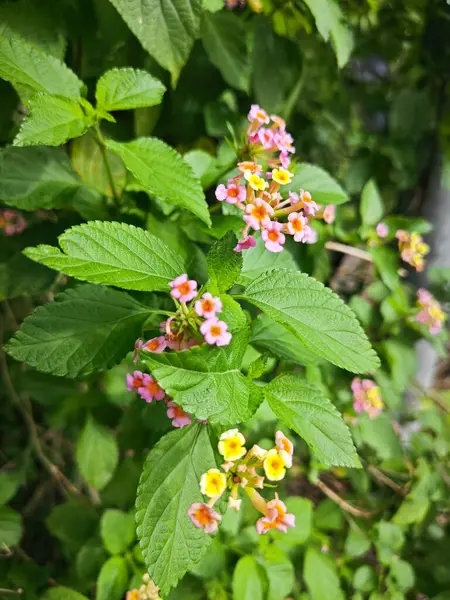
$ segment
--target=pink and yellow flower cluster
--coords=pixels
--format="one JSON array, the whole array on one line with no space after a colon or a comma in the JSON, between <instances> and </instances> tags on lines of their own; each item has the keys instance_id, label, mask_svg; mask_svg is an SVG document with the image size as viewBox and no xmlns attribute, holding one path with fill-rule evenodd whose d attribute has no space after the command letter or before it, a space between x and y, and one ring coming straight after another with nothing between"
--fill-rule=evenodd
<instances>
[{"instance_id":1,"label":"pink and yellow flower cluster","mask_svg":"<svg viewBox=\"0 0 450 600\"><path fill-rule=\"evenodd\" d=\"M366 412L372 420L382 412L384 405L380 391L376 384L372 380L366 379L354 378L351 385L354 399L353 405L355 412L360 413Z\"/></svg>"},{"instance_id":2,"label":"pink and yellow flower cluster","mask_svg":"<svg viewBox=\"0 0 450 600\"><path fill-rule=\"evenodd\" d=\"M436 335L440 333L443 327L446 317L441 305L428 290L421 288L417 291L417 307L420 309L415 318L417 322L425 325L428 329L431 335Z\"/></svg>"},{"instance_id":3,"label":"pink and yellow flower cluster","mask_svg":"<svg viewBox=\"0 0 450 600\"><path fill-rule=\"evenodd\" d=\"M395 233L397 238L402 260L415 268L419 272L423 271L425 264L424 257L429 253L430 249L429 245L424 242L422 237L419 233L415 232L410 233L403 230L399 230Z\"/></svg>"},{"instance_id":4,"label":"pink and yellow flower cluster","mask_svg":"<svg viewBox=\"0 0 450 600\"><path fill-rule=\"evenodd\" d=\"M143 584L138 588L127 591L126 600L161 600L159 593L160 589L153 581L146 572L143 576Z\"/></svg>"},{"instance_id":5,"label":"pink and yellow flower cluster","mask_svg":"<svg viewBox=\"0 0 450 600\"><path fill-rule=\"evenodd\" d=\"M292 136L286 131L286 123L282 118L276 115L269 116L259 105L252 105L248 117L250 124L247 130L248 145L247 150L251 160L238 163L238 175L228 180L226 185L220 183L215 192L218 201L234 205L242 211L245 226L235 251L246 250L256 245L256 241L250 230L261 232L261 236L267 250L276 253L283 251L287 235L291 235L296 242L313 243L317 240L317 233L309 224L310 219L322 217L328 224L334 220L334 206L321 207L314 201L309 193L301 189L299 193L291 192L282 194L283 187L291 183L293 175L288 169L291 162L291 154L295 153ZM260 162L264 163L270 170L263 173L263 166ZM279 222L278 219L287 217L286 222Z\"/></svg>"},{"instance_id":6,"label":"pink and yellow flower cluster","mask_svg":"<svg viewBox=\"0 0 450 600\"><path fill-rule=\"evenodd\" d=\"M286 506L279 498L277 493L268 503L256 489L263 489L266 478L273 483L283 479L287 469L292 466L293 444L280 430L276 432L275 446L267 451L256 445L247 451L245 438L238 429L231 429L221 435L218 445L218 450L225 460L220 469L212 468L202 475L200 481L201 493L210 499L206 502L195 502L188 508L188 515L195 526L202 529L207 533L214 533L217 529L222 517L214 508L215 503L228 491L228 507L238 511L242 501L239 497L239 491L243 489L257 510L263 515L256 523L256 529L259 534L268 533L272 528L286 533L288 527L295 527L295 516L287 512ZM264 475L259 474L263 471Z\"/></svg>"},{"instance_id":7,"label":"pink and yellow flower cluster","mask_svg":"<svg viewBox=\"0 0 450 600\"><path fill-rule=\"evenodd\" d=\"M27 226L27 222L23 216L18 212L13 210L7 209L0 209L0 230L3 230L6 236L10 236L22 233Z\"/></svg>"}]
</instances>

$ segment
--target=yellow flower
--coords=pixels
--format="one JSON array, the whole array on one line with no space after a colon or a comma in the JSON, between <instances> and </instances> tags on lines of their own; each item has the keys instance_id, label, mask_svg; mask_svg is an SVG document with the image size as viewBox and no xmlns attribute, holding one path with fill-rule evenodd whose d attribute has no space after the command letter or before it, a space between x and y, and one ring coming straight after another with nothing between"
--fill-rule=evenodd
<instances>
[{"instance_id":1,"label":"yellow flower","mask_svg":"<svg viewBox=\"0 0 450 600\"><path fill-rule=\"evenodd\" d=\"M250 186L253 190L258 191L263 191L268 187L268 183L261 177L250 171L246 171L244 175Z\"/></svg>"},{"instance_id":2,"label":"yellow flower","mask_svg":"<svg viewBox=\"0 0 450 600\"><path fill-rule=\"evenodd\" d=\"M273 448L274 449L269 450L264 461L264 470L267 478L271 481L279 481L283 479L286 473L286 463L283 456L279 453L277 449Z\"/></svg>"},{"instance_id":3,"label":"yellow flower","mask_svg":"<svg viewBox=\"0 0 450 600\"><path fill-rule=\"evenodd\" d=\"M205 473L201 476L200 485L202 494L206 495L211 498L214 498L219 496L223 493L226 488L226 475L215 468L211 468Z\"/></svg>"},{"instance_id":4,"label":"yellow flower","mask_svg":"<svg viewBox=\"0 0 450 600\"><path fill-rule=\"evenodd\" d=\"M242 457L246 452L246 448L244 447L245 439L243 435L236 429L232 429L223 433L218 444L218 449L220 453L225 459L227 461L235 461Z\"/></svg>"},{"instance_id":5,"label":"yellow flower","mask_svg":"<svg viewBox=\"0 0 450 600\"><path fill-rule=\"evenodd\" d=\"M138 589L128 590L126 597L126 600L140 600L141 597L140 592Z\"/></svg>"},{"instance_id":6,"label":"yellow flower","mask_svg":"<svg viewBox=\"0 0 450 600\"><path fill-rule=\"evenodd\" d=\"M284 185L289 184L292 180L292 173L282 168L278 169L274 169L272 172L272 180L282 185Z\"/></svg>"}]
</instances>

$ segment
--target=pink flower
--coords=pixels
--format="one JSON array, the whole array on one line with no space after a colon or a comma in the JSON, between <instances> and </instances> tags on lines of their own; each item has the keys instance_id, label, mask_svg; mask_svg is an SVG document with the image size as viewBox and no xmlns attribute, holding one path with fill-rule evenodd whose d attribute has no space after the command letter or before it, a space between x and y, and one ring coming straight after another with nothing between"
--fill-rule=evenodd
<instances>
[{"instance_id":1,"label":"pink flower","mask_svg":"<svg viewBox=\"0 0 450 600\"><path fill-rule=\"evenodd\" d=\"M366 379L354 378L352 382L351 387L353 393L354 401L353 405L355 412L359 413L366 412L371 420L377 416L382 412L384 405L379 388L377 386L373 381Z\"/></svg>"},{"instance_id":2,"label":"pink flower","mask_svg":"<svg viewBox=\"0 0 450 600\"><path fill-rule=\"evenodd\" d=\"M333 205L329 205L325 207L323 214L323 218L326 223L330 224L334 222L335 218L335 206Z\"/></svg>"},{"instance_id":3,"label":"pink flower","mask_svg":"<svg viewBox=\"0 0 450 600\"><path fill-rule=\"evenodd\" d=\"M252 122L256 121L262 125L270 123L270 119L266 111L262 109L258 104L252 104L248 116L248 120Z\"/></svg>"},{"instance_id":4,"label":"pink flower","mask_svg":"<svg viewBox=\"0 0 450 600\"><path fill-rule=\"evenodd\" d=\"M206 503L193 503L188 509L187 513L193 524L197 527L203 529L205 533L214 533L218 527L218 521L222 520L222 516Z\"/></svg>"},{"instance_id":5,"label":"pink flower","mask_svg":"<svg viewBox=\"0 0 450 600\"><path fill-rule=\"evenodd\" d=\"M210 319L215 317L216 312L222 312L222 303L220 299L216 297L214 297L209 293L204 293L201 300L195 301L195 312L200 316L206 319Z\"/></svg>"},{"instance_id":6,"label":"pink flower","mask_svg":"<svg viewBox=\"0 0 450 600\"><path fill-rule=\"evenodd\" d=\"M248 249L256 246L256 242L255 238L251 235L247 236L241 240L239 240L235 248L234 249L235 252L241 252Z\"/></svg>"},{"instance_id":7,"label":"pink flower","mask_svg":"<svg viewBox=\"0 0 450 600\"><path fill-rule=\"evenodd\" d=\"M308 225L308 219L301 213L294 212L289 214L288 219L287 227L289 232L294 236L294 240L297 242L305 241L304 240L305 235L310 228Z\"/></svg>"},{"instance_id":8,"label":"pink flower","mask_svg":"<svg viewBox=\"0 0 450 600\"><path fill-rule=\"evenodd\" d=\"M282 232L283 224L276 222L272 222L269 227L264 228L262 231L261 236L265 244L266 249L272 252L277 253L283 251L283 246L282 246L285 242L285 236Z\"/></svg>"},{"instance_id":9,"label":"pink flower","mask_svg":"<svg viewBox=\"0 0 450 600\"><path fill-rule=\"evenodd\" d=\"M139 351L143 346L143 342L141 339L137 339L135 343L134 350L133 358L133 362L136 364L138 362L139 358Z\"/></svg>"},{"instance_id":10,"label":"pink flower","mask_svg":"<svg viewBox=\"0 0 450 600\"><path fill-rule=\"evenodd\" d=\"M277 115L271 115L270 118L278 127L281 131L284 131L286 127L286 123L284 119Z\"/></svg>"},{"instance_id":11,"label":"pink flower","mask_svg":"<svg viewBox=\"0 0 450 600\"><path fill-rule=\"evenodd\" d=\"M319 209L319 205L313 201L310 193L301 189L300 192L300 199L303 204L303 210L307 215L314 216Z\"/></svg>"},{"instance_id":12,"label":"pink flower","mask_svg":"<svg viewBox=\"0 0 450 600\"><path fill-rule=\"evenodd\" d=\"M266 149L270 149L273 145L273 130L261 127L257 132L258 138L262 146Z\"/></svg>"},{"instance_id":13,"label":"pink flower","mask_svg":"<svg viewBox=\"0 0 450 600\"><path fill-rule=\"evenodd\" d=\"M295 147L291 144L293 144L293 138L288 132L279 132L274 134L273 139L274 143L281 152L286 152L295 153Z\"/></svg>"},{"instance_id":14,"label":"pink flower","mask_svg":"<svg viewBox=\"0 0 450 600\"><path fill-rule=\"evenodd\" d=\"M132 391L133 389L137 389L143 385L143 381L145 376L145 374L138 370L135 370L133 374L126 374L127 391Z\"/></svg>"},{"instance_id":15,"label":"pink flower","mask_svg":"<svg viewBox=\"0 0 450 600\"><path fill-rule=\"evenodd\" d=\"M183 411L183 409L172 401L167 401L167 415L169 419L172 419L172 423L173 427L178 428L182 428L192 423L191 417Z\"/></svg>"},{"instance_id":16,"label":"pink flower","mask_svg":"<svg viewBox=\"0 0 450 600\"><path fill-rule=\"evenodd\" d=\"M19 212L12 210L8 209L0 210L0 229L4 229L5 235L10 236L22 233L27 226L27 222L23 216Z\"/></svg>"},{"instance_id":17,"label":"pink flower","mask_svg":"<svg viewBox=\"0 0 450 600\"><path fill-rule=\"evenodd\" d=\"M246 215L244 215L244 221L251 227L255 230L258 230L262 227L266 227L270 225L270 217L274 214L274 210L268 203L261 199L256 198L253 204L247 204L246 209Z\"/></svg>"},{"instance_id":18,"label":"pink flower","mask_svg":"<svg viewBox=\"0 0 450 600\"><path fill-rule=\"evenodd\" d=\"M284 169L288 169L291 163L291 160L287 151L282 151L280 154L280 159L281 165Z\"/></svg>"},{"instance_id":19,"label":"pink flower","mask_svg":"<svg viewBox=\"0 0 450 600\"><path fill-rule=\"evenodd\" d=\"M144 373L142 384L137 390L143 400L144 399L147 403L151 403L153 399L157 400L161 400L164 398L165 394L164 390L160 387L156 380L150 375Z\"/></svg>"},{"instance_id":20,"label":"pink flower","mask_svg":"<svg viewBox=\"0 0 450 600\"><path fill-rule=\"evenodd\" d=\"M435 335L439 334L443 327L446 317L441 305L428 290L421 288L417 292L417 306L421 309L416 315L416 321L427 326L430 334Z\"/></svg>"},{"instance_id":21,"label":"pink flower","mask_svg":"<svg viewBox=\"0 0 450 600\"><path fill-rule=\"evenodd\" d=\"M316 230L311 227L308 226L307 230L305 232L304 239L303 237L303 242L309 244L314 244L317 242L318 238L318 234Z\"/></svg>"},{"instance_id":22,"label":"pink flower","mask_svg":"<svg viewBox=\"0 0 450 600\"><path fill-rule=\"evenodd\" d=\"M376 232L380 238L386 238L389 233L389 228L385 223L381 222L376 226Z\"/></svg>"},{"instance_id":23,"label":"pink flower","mask_svg":"<svg viewBox=\"0 0 450 600\"><path fill-rule=\"evenodd\" d=\"M295 515L287 513L287 507L279 498L277 493L275 493L275 499L268 502L266 507L267 511L266 515L258 520L256 524L256 529L258 534L264 534L273 528L285 533L287 532L288 527L295 527Z\"/></svg>"},{"instance_id":24,"label":"pink flower","mask_svg":"<svg viewBox=\"0 0 450 600\"><path fill-rule=\"evenodd\" d=\"M160 353L164 351L167 346L167 341L165 336L159 336L149 340L143 344L142 348L149 352L156 353Z\"/></svg>"},{"instance_id":25,"label":"pink flower","mask_svg":"<svg viewBox=\"0 0 450 600\"><path fill-rule=\"evenodd\" d=\"M230 332L228 332L228 326L225 322L217 320L214 317L203 322L200 327L200 331L204 336L206 342L211 345L224 346L229 344L231 340L232 336Z\"/></svg>"},{"instance_id":26,"label":"pink flower","mask_svg":"<svg viewBox=\"0 0 450 600\"><path fill-rule=\"evenodd\" d=\"M294 192L289 192L289 196L288 197L292 206L299 203L300 199L298 194Z\"/></svg>"},{"instance_id":27,"label":"pink flower","mask_svg":"<svg viewBox=\"0 0 450 600\"><path fill-rule=\"evenodd\" d=\"M238 186L233 180L229 180L227 186L220 184L216 189L215 194L218 201L225 201L229 204L235 204L238 202L244 202L246 199L246 190L245 186L240 185Z\"/></svg>"},{"instance_id":28,"label":"pink flower","mask_svg":"<svg viewBox=\"0 0 450 600\"><path fill-rule=\"evenodd\" d=\"M170 293L172 297L179 300L180 302L185 303L190 301L196 296L197 292L197 282L194 280L188 280L187 274L183 274L168 284L173 288Z\"/></svg>"},{"instance_id":29,"label":"pink flower","mask_svg":"<svg viewBox=\"0 0 450 600\"><path fill-rule=\"evenodd\" d=\"M417 302L422 305L427 305L433 299L433 295L427 290L423 288L419 288L417 291Z\"/></svg>"}]
</instances>

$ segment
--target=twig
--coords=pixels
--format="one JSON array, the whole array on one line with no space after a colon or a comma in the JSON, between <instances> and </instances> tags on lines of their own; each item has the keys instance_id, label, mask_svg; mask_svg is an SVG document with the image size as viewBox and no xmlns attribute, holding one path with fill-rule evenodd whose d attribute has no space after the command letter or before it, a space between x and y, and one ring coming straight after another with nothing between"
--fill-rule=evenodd
<instances>
[{"instance_id":1,"label":"twig","mask_svg":"<svg viewBox=\"0 0 450 600\"><path fill-rule=\"evenodd\" d=\"M0 593L5 593L10 594L19 595L23 594L23 589L21 588L14 590L4 588L0 588Z\"/></svg>"},{"instance_id":2,"label":"twig","mask_svg":"<svg viewBox=\"0 0 450 600\"><path fill-rule=\"evenodd\" d=\"M319 479L314 483L325 495L339 506L343 510L356 517L367 519L373 518L377 514L381 512L381 508L373 511L366 511L352 505L342 498L335 492L331 489L322 481Z\"/></svg>"},{"instance_id":3,"label":"twig","mask_svg":"<svg viewBox=\"0 0 450 600\"><path fill-rule=\"evenodd\" d=\"M120 198L115 186L114 179L108 155L108 151L106 145L106 143L101 132L99 125L97 124L94 129L95 134L94 138L98 145L102 156L111 190L116 207L119 208L120 206Z\"/></svg>"},{"instance_id":4,"label":"twig","mask_svg":"<svg viewBox=\"0 0 450 600\"><path fill-rule=\"evenodd\" d=\"M329 241L325 243L325 248L329 250L338 252L352 256L368 262L373 262L372 257L369 252L343 244L337 242Z\"/></svg>"},{"instance_id":5,"label":"twig","mask_svg":"<svg viewBox=\"0 0 450 600\"><path fill-rule=\"evenodd\" d=\"M386 485L396 492L398 494L402 496L406 496L408 494L408 490L404 488L398 484L390 478L384 473L376 467L372 465L368 466L368 470L374 477L378 482Z\"/></svg>"}]
</instances>

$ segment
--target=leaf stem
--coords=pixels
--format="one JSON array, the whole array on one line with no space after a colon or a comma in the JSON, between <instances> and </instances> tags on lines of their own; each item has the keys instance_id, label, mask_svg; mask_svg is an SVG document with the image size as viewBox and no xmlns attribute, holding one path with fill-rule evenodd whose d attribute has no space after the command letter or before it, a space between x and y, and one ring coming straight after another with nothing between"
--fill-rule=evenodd
<instances>
[{"instance_id":1,"label":"leaf stem","mask_svg":"<svg viewBox=\"0 0 450 600\"><path fill-rule=\"evenodd\" d=\"M95 140L99 146L105 167L108 179L111 189L113 197L114 202L117 208L121 207L120 206L120 198L115 185L110 162L109 160L108 153L105 140L97 123L94 128L95 136Z\"/></svg>"}]
</instances>

